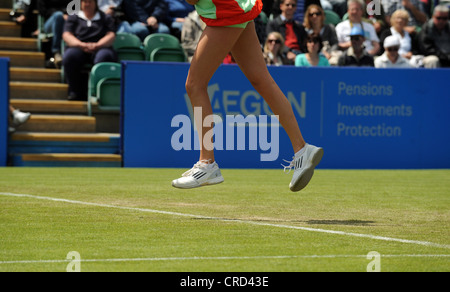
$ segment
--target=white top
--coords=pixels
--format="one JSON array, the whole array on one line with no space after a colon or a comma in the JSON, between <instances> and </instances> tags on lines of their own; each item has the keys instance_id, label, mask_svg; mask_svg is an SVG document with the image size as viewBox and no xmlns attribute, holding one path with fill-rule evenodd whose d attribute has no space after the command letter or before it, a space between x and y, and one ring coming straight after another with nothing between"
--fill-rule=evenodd
<instances>
[{"instance_id":1,"label":"white top","mask_svg":"<svg viewBox=\"0 0 450 292\"><path fill-rule=\"evenodd\" d=\"M399 54L402 55L403 55L411 51L411 38L408 32L404 31L404 36L403 36L392 27L390 29L393 36L396 36L400 41L400 47Z\"/></svg>"},{"instance_id":2,"label":"white top","mask_svg":"<svg viewBox=\"0 0 450 292\"><path fill-rule=\"evenodd\" d=\"M340 23L336 27L336 32L338 39L338 43L350 42L350 33L353 26L357 26L361 27L365 34L366 41L365 39L364 45L367 51L371 51L373 48L372 41L380 42L375 29L373 25L369 23L365 22L360 23L351 23L349 19Z\"/></svg>"},{"instance_id":3,"label":"white top","mask_svg":"<svg viewBox=\"0 0 450 292\"><path fill-rule=\"evenodd\" d=\"M392 63L388 58L386 52L384 54L379 57L375 59L375 67L378 68L412 68L408 60L400 56L398 58L396 63Z\"/></svg>"}]
</instances>

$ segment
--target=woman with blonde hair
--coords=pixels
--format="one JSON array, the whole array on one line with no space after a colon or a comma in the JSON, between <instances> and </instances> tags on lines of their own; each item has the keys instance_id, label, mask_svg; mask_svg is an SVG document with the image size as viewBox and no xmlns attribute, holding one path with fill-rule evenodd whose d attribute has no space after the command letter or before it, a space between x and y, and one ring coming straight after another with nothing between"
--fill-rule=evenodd
<instances>
[{"instance_id":1,"label":"woman with blonde hair","mask_svg":"<svg viewBox=\"0 0 450 292\"><path fill-rule=\"evenodd\" d=\"M323 9L319 5L311 4L307 9L305 13L304 24L305 29L309 35L319 35L321 38L323 47L322 52L329 60L331 57L331 52L338 49L338 41L336 33L335 28L332 24L325 24L325 13Z\"/></svg>"},{"instance_id":2,"label":"woman with blonde hair","mask_svg":"<svg viewBox=\"0 0 450 292\"><path fill-rule=\"evenodd\" d=\"M414 56L413 51L413 44L412 39L406 28L409 22L410 17L408 11L401 9L394 12L391 16L390 21L391 27L383 32L380 38L382 44L386 38L390 36L394 36L398 38L400 42L399 55L409 60L411 65L415 67L421 67L422 63L423 56Z\"/></svg>"},{"instance_id":3,"label":"woman with blonde hair","mask_svg":"<svg viewBox=\"0 0 450 292\"><path fill-rule=\"evenodd\" d=\"M263 55L267 65L273 65L277 66L286 65L290 64L290 63L286 56L283 52L284 46L284 39L282 35L278 32L271 32L268 36L265 43L264 47L264 51Z\"/></svg>"}]
</instances>

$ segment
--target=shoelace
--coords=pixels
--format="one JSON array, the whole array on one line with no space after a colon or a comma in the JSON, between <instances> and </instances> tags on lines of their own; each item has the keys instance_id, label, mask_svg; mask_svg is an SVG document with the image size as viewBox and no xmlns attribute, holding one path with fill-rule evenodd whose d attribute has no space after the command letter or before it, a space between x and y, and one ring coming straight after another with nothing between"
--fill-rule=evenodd
<instances>
[{"instance_id":1,"label":"shoelace","mask_svg":"<svg viewBox=\"0 0 450 292\"><path fill-rule=\"evenodd\" d=\"M289 174L291 171L293 167L295 171L295 167L294 160L295 162L295 157L294 155L293 160L290 161L283 159L284 163L285 162L290 164L286 166L286 165L281 164L284 168L284 170L283 170L285 174ZM286 170L289 169L289 170L287 173Z\"/></svg>"},{"instance_id":2,"label":"shoelace","mask_svg":"<svg viewBox=\"0 0 450 292\"><path fill-rule=\"evenodd\" d=\"M210 164L211 160L201 160L194 164L194 165L191 169L182 174L183 177L187 177L192 175L194 174L196 169L203 169L207 167Z\"/></svg>"}]
</instances>

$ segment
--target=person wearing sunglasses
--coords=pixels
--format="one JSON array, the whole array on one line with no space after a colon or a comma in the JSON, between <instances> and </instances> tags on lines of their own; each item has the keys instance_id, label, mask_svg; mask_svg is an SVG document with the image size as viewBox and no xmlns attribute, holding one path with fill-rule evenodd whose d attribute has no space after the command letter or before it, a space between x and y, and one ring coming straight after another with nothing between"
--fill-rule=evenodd
<instances>
[{"instance_id":1,"label":"person wearing sunglasses","mask_svg":"<svg viewBox=\"0 0 450 292\"><path fill-rule=\"evenodd\" d=\"M330 59L332 50L337 50L338 46L338 42L336 32L334 26L331 24L325 24L325 13L323 9L317 5L313 4L307 7L306 16L303 24L306 30L309 35L313 34L320 35L323 43L323 47L322 52L327 59Z\"/></svg>"},{"instance_id":2,"label":"person wearing sunglasses","mask_svg":"<svg viewBox=\"0 0 450 292\"><path fill-rule=\"evenodd\" d=\"M384 41L383 45L385 52L379 57L375 61L375 68L412 68L407 59L403 58L399 53L400 45L400 39L396 36L388 36Z\"/></svg>"},{"instance_id":3,"label":"person wearing sunglasses","mask_svg":"<svg viewBox=\"0 0 450 292\"><path fill-rule=\"evenodd\" d=\"M445 5L442 4L435 7L432 18L423 26L418 38L421 53L425 55L424 61L424 65L426 68L445 67L450 67L450 33L449 8Z\"/></svg>"},{"instance_id":4,"label":"person wearing sunglasses","mask_svg":"<svg viewBox=\"0 0 450 292\"><path fill-rule=\"evenodd\" d=\"M276 65L274 66L288 65L289 63L285 54L283 54L284 44L284 40L281 34L277 32L271 32L268 36L264 45L264 58L267 65Z\"/></svg>"},{"instance_id":5,"label":"person wearing sunglasses","mask_svg":"<svg viewBox=\"0 0 450 292\"><path fill-rule=\"evenodd\" d=\"M272 20L268 22L266 29L267 36L272 32L279 32L283 37L285 41L285 45L284 52L287 56L291 63L294 64L296 56L297 55L303 52L301 47L302 41L306 38L307 34L302 24L294 19L294 14L296 11L297 4L297 0L281 0L280 6L281 14Z\"/></svg>"}]
</instances>

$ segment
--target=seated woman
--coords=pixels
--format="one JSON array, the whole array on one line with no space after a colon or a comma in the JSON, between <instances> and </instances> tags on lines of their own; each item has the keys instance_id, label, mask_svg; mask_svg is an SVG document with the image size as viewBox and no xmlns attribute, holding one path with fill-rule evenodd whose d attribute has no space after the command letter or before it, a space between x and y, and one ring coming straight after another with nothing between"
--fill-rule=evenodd
<instances>
[{"instance_id":1,"label":"seated woman","mask_svg":"<svg viewBox=\"0 0 450 292\"><path fill-rule=\"evenodd\" d=\"M267 65L273 65L278 66L285 65L289 65L290 63L285 54L283 53L284 49L284 39L279 32L270 32L265 42L263 55Z\"/></svg>"},{"instance_id":2,"label":"seated woman","mask_svg":"<svg viewBox=\"0 0 450 292\"><path fill-rule=\"evenodd\" d=\"M115 31L114 20L108 15L100 11L96 0L81 0L81 9L78 13L71 16L67 20L64 28L63 39L67 44L67 48L63 56L63 63L66 79L69 86L69 100L87 100L87 82L80 72L86 64L96 64L102 62L117 62L117 56L112 47L115 39Z\"/></svg>"},{"instance_id":3,"label":"seated woman","mask_svg":"<svg viewBox=\"0 0 450 292\"><path fill-rule=\"evenodd\" d=\"M331 52L338 49L338 41L336 33L335 28L332 24L325 24L325 13L323 9L319 5L311 4L307 9L305 13L304 24L303 24L307 33L311 35L312 34L320 35L322 40L323 46L322 52L327 59L331 59Z\"/></svg>"},{"instance_id":4,"label":"seated woman","mask_svg":"<svg viewBox=\"0 0 450 292\"><path fill-rule=\"evenodd\" d=\"M415 67L421 67L421 58L424 56L413 56L413 41L411 36L405 29L408 24L410 18L409 13L405 10L396 10L392 15L390 19L391 25L390 29L385 30L380 37L381 42L384 42L385 39L390 36L396 36L400 41L400 45L399 52L400 56L409 60L410 64Z\"/></svg>"},{"instance_id":5,"label":"seated woman","mask_svg":"<svg viewBox=\"0 0 450 292\"><path fill-rule=\"evenodd\" d=\"M330 66L328 59L323 55L319 52L322 50L323 44L320 35L311 34L313 35L309 35L306 39L306 43L307 53L297 55L295 62L295 66L301 67L324 66Z\"/></svg>"}]
</instances>

